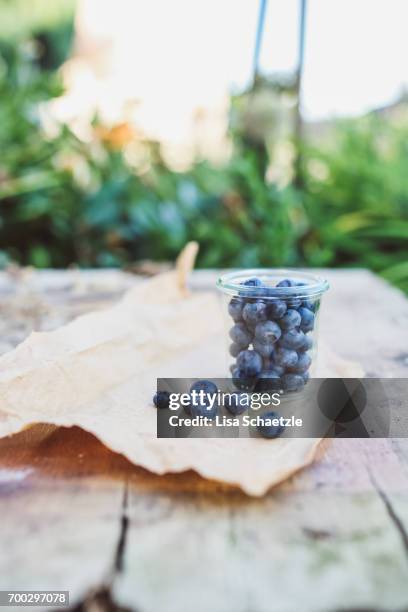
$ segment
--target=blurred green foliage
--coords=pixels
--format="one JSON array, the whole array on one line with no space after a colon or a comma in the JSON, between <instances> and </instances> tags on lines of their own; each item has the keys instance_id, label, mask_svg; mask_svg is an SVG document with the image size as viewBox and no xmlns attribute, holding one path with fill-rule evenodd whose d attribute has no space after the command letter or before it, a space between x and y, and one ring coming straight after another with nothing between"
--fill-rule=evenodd
<instances>
[{"instance_id":1,"label":"blurred green foliage","mask_svg":"<svg viewBox=\"0 0 408 612\"><path fill-rule=\"evenodd\" d=\"M2 39L0 48L0 263L11 260L40 267L62 267L75 263L81 266L124 266L143 258L161 260L174 258L188 239L198 240L201 246L198 264L205 267L244 266L362 266L374 269L408 292L408 121L372 116L340 124L328 140L317 139L318 144L305 146L303 152L303 188L280 187L265 180L268 149L241 130L233 130L234 149L230 159L221 169L202 161L183 174L172 171L161 158L159 145L136 137L126 125L107 128L94 121L92 141L82 143L66 125L44 132L41 119L42 105L62 92L55 66L60 62L58 51L49 54L53 61L39 62L36 45Z\"/></svg>"},{"instance_id":2,"label":"blurred green foliage","mask_svg":"<svg viewBox=\"0 0 408 612\"><path fill-rule=\"evenodd\" d=\"M305 189L303 200L310 227L302 242L303 259L311 265L320 266L342 266L355 265L369 268L379 272L408 292L408 110L401 106L398 117L390 118L374 115L341 123L337 126L332 145L306 150L305 157L307 165Z\"/></svg>"},{"instance_id":3,"label":"blurred green foliage","mask_svg":"<svg viewBox=\"0 0 408 612\"><path fill-rule=\"evenodd\" d=\"M93 141L89 143L80 142L66 126L51 137L45 137L40 120L40 104L62 92L55 73L41 71L27 48L10 46L5 49L0 84L0 142L3 152L0 167L0 243L3 256L25 264L40 266L64 266L74 262L84 266L122 265L141 258L164 259L173 258L188 239L197 239L201 245L200 263L204 266L288 263L295 265L298 260L296 245L303 217L297 194L289 189L281 190L266 184L259 167L259 154L247 146L223 168L213 168L206 162L196 163L188 173L175 173L162 161L158 144L145 141L129 142L137 151L138 164L129 166L124 153L128 139L125 127L109 130L95 122Z\"/></svg>"},{"instance_id":4,"label":"blurred green foliage","mask_svg":"<svg viewBox=\"0 0 408 612\"><path fill-rule=\"evenodd\" d=\"M0 43L18 44L22 41L30 39L38 45L38 60L43 68L56 68L65 60L70 49L73 35L73 20L77 0L0 0L0 19L1 23L0 36Z\"/></svg>"}]
</instances>

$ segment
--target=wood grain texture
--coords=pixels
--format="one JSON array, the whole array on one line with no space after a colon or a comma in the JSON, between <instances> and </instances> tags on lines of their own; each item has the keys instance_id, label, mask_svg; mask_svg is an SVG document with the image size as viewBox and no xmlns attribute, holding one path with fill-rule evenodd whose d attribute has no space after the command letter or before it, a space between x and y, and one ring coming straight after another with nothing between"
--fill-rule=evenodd
<instances>
[{"instance_id":1,"label":"wood grain texture","mask_svg":"<svg viewBox=\"0 0 408 612\"><path fill-rule=\"evenodd\" d=\"M316 462L259 500L250 500L236 490L200 478L192 472L162 477L148 473L105 449L94 437L74 428L47 432L40 428L0 441L0 589L61 588L71 590L71 602L81 609L108 609L155 610L275 611L362 609L402 610L408 608L408 445L406 440L327 440L320 448ZM340 356L360 362L370 375L407 377L408 370L408 300L399 292L365 270L323 272L329 279L332 288L324 298L319 332ZM76 271L0 275L0 353L11 349L33 329L52 329L83 312L109 304L140 278L115 272L82 273ZM197 288L213 288L216 272L195 272L191 284Z\"/></svg>"}]
</instances>

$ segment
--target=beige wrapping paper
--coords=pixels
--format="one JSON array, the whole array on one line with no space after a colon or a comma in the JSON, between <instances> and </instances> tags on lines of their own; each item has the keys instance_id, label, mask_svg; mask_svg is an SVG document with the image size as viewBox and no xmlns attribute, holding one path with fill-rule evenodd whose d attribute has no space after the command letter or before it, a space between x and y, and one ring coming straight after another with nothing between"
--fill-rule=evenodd
<instances>
[{"instance_id":1,"label":"beige wrapping paper","mask_svg":"<svg viewBox=\"0 0 408 612\"><path fill-rule=\"evenodd\" d=\"M33 333L19 347L0 358L0 437L12 434L38 422L60 426L78 426L98 437L107 447L127 457L131 462L159 474L193 469L202 476L237 486L250 495L262 495L271 487L311 461L319 440L205 439L156 439L156 409L151 405L157 377L221 377L224 372L224 343L220 305L215 293L188 293L184 281L194 262L197 246L193 243L187 246L180 257L176 269L145 281L130 291L115 305L105 310L87 314L52 332ZM361 376L361 368L340 360L325 349L321 362L326 366L318 373L323 376Z\"/></svg>"}]
</instances>

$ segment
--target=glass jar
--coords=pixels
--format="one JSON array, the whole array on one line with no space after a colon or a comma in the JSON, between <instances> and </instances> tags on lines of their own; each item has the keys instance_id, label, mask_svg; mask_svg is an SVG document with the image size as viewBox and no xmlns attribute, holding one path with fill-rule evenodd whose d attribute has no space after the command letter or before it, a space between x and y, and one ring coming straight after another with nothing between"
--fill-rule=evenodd
<instances>
[{"instance_id":1,"label":"glass jar","mask_svg":"<svg viewBox=\"0 0 408 612\"><path fill-rule=\"evenodd\" d=\"M327 281L311 273L293 270L275 269L252 269L228 273L218 278L217 287L223 292L225 319L227 323L229 371L237 387L243 389L281 389L285 391L297 391L302 389L311 375L315 373L317 346L317 326L322 294L330 287Z\"/></svg>"}]
</instances>

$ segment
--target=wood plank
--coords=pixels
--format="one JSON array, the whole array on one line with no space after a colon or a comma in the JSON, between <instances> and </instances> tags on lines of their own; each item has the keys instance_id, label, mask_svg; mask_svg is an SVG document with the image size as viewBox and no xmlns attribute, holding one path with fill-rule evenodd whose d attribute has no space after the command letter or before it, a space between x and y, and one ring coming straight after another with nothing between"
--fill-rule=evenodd
<instances>
[{"instance_id":1,"label":"wood plank","mask_svg":"<svg viewBox=\"0 0 408 612\"><path fill-rule=\"evenodd\" d=\"M113 589L115 600L121 605L133 606L147 612L159 609L181 612L193 609L199 611L303 611L350 609L374 609L378 605L383 609L406 609L408 598L406 583L408 575L407 554L397 531L390 526L389 518L379 497L372 493L360 493L346 497L343 492L331 493L320 491L286 493L278 489L262 500L250 500L239 497L222 502L218 497L180 495L175 502L174 497L155 495L141 497L134 491L130 498L129 527L124 560L125 571L118 577Z\"/></svg>"},{"instance_id":2,"label":"wood plank","mask_svg":"<svg viewBox=\"0 0 408 612\"><path fill-rule=\"evenodd\" d=\"M58 430L45 437L41 427L2 441L1 446L0 475L0 590L34 589L69 590L72 604L81 601L94 588L111 583L116 573L116 553L120 539L127 463L124 459L108 451L93 437L81 431Z\"/></svg>"}]
</instances>

